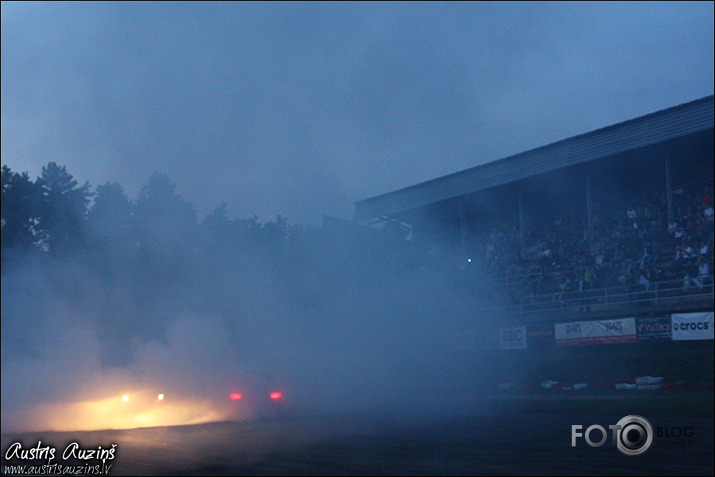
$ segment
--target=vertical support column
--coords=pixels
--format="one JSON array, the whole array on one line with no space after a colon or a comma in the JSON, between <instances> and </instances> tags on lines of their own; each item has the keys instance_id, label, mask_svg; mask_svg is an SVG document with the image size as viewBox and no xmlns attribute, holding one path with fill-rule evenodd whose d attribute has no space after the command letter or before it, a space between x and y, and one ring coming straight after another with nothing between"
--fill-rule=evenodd
<instances>
[{"instance_id":1,"label":"vertical support column","mask_svg":"<svg viewBox=\"0 0 715 477\"><path fill-rule=\"evenodd\" d=\"M523 193L520 191L518 195L518 203L519 225L520 254L522 258L524 257L525 227L525 219L523 201Z\"/></svg>"},{"instance_id":2,"label":"vertical support column","mask_svg":"<svg viewBox=\"0 0 715 477\"><path fill-rule=\"evenodd\" d=\"M459 209L460 217L460 227L459 231L461 252L462 256L460 260L464 259L467 253L466 248L466 221L464 200L460 200L460 205Z\"/></svg>"},{"instance_id":3,"label":"vertical support column","mask_svg":"<svg viewBox=\"0 0 715 477\"><path fill-rule=\"evenodd\" d=\"M593 249L593 222L592 199L592 194L591 175L587 173L586 178L586 198L587 220L587 226L589 245L589 253L592 253Z\"/></svg>"},{"instance_id":4,"label":"vertical support column","mask_svg":"<svg viewBox=\"0 0 715 477\"><path fill-rule=\"evenodd\" d=\"M667 207L668 221L668 225L673 222L674 218L673 210L672 195L672 185L671 172L670 155L667 150L664 155L665 155L665 164L666 186Z\"/></svg>"}]
</instances>

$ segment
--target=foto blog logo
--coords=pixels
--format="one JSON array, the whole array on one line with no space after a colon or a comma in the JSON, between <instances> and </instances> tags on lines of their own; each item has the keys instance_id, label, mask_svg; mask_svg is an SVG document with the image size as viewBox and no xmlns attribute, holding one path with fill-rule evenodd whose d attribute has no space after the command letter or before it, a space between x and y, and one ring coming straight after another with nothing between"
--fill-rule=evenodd
<instances>
[{"instance_id":1,"label":"foto blog logo","mask_svg":"<svg viewBox=\"0 0 715 477\"><path fill-rule=\"evenodd\" d=\"M650 447L653 441L653 429L649 421L640 416L634 415L628 415L619 420L615 425L608 425L608 428L611 432L613 443L619 451L626 455L633 456L639 455L647 451ZM597 424L592 424L583 431L583 425L571 425L571 443L572 447L576 447L579 438L583 438L590 447L600 447L607 441L609 432L602 426Z\"/></svg>"}]
</instances>

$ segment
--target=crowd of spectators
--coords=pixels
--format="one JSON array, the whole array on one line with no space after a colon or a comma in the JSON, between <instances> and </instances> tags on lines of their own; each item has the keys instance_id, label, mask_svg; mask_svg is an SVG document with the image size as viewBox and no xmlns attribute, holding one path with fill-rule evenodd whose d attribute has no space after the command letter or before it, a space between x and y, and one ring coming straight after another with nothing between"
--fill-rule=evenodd
<instances>
[{"instance_id":1,"label":"crowd of spectators","mask_svg":"<svg viewBox=\"0 0 715 477\"><path fill-rule=\"evenodd\" d=\"M672 190L672 220L669 220L666 191L638 190L631 191L626 201L615 197L594 202L590 228L585 214L529 217L529 227L522 239L517 224L508 222L494 223L464 238L462 247L454 247L450 253L465 276L480 283L476 286L470 282L470 290L483 293L485 288L502 288L511 303L528 301L537 296L549 296L552 301L562 301L565 295L608 287L621 287L632 292L651 292L661 282L678 283L684 293L700 290L712 283L713 257L713 178L705 178L703 182L685 184ZM426 262L444 262L446 251L431 246Z\"/></svg>"}]
</instances>

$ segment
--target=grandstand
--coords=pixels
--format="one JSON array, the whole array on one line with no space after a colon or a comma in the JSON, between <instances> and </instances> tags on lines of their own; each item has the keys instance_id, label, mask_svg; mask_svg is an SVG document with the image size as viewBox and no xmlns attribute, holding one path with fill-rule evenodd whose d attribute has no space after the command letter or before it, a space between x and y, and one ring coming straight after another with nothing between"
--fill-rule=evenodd
<instances>
[{"instance_id":1,"label":"grandstand","mask_svg":"<svg viewBox=\"0 0 715 477\"><path fill-rule=\"evenodd\" d=\"M423 270L438 274L453 272L462 282L465 300L488 305L513 324L556 323L576 319L603 319L621 316L661 316L669 313L713 311L713 213L714 97L709 96L405 188L356 202L353 222L361 225L392 224L405 231L406 248Z\"/></svg>"}]
</instances>

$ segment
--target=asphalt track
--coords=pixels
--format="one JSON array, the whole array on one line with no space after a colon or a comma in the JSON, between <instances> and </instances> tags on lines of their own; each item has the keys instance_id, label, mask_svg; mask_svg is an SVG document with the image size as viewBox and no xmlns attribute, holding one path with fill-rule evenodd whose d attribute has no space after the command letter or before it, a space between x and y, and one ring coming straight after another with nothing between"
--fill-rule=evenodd
<instances>
[{"instance_id":1,"label":"asphalt track","mask_svg":"<svg viewBox=\"0 0 715 477\"><path fill-rule=\"evenodd\" d=\"M395 418L389 414L356 414L325 417L297 417L248 422L227 422L188 426L85 432L8 434L2 436L3 466L7 464L4 454L11 443L20 440L26 448L35 445L38 440L62 450L69 442L78 442L84 449L117 443L117 453L111 464L110 475L167 475L172 474L229 475L486 475L713 475L713 418L651 418L653 428L693 428L690 440L667 442L656 439L648 451L639 456L624 456L613 446L610 439L600 448L589 447L582 439L575 448L571 446L571 425L614 424L621 416L595 415L555 412L503 412L444 417Z\"/></svg>"}]
</instances>

